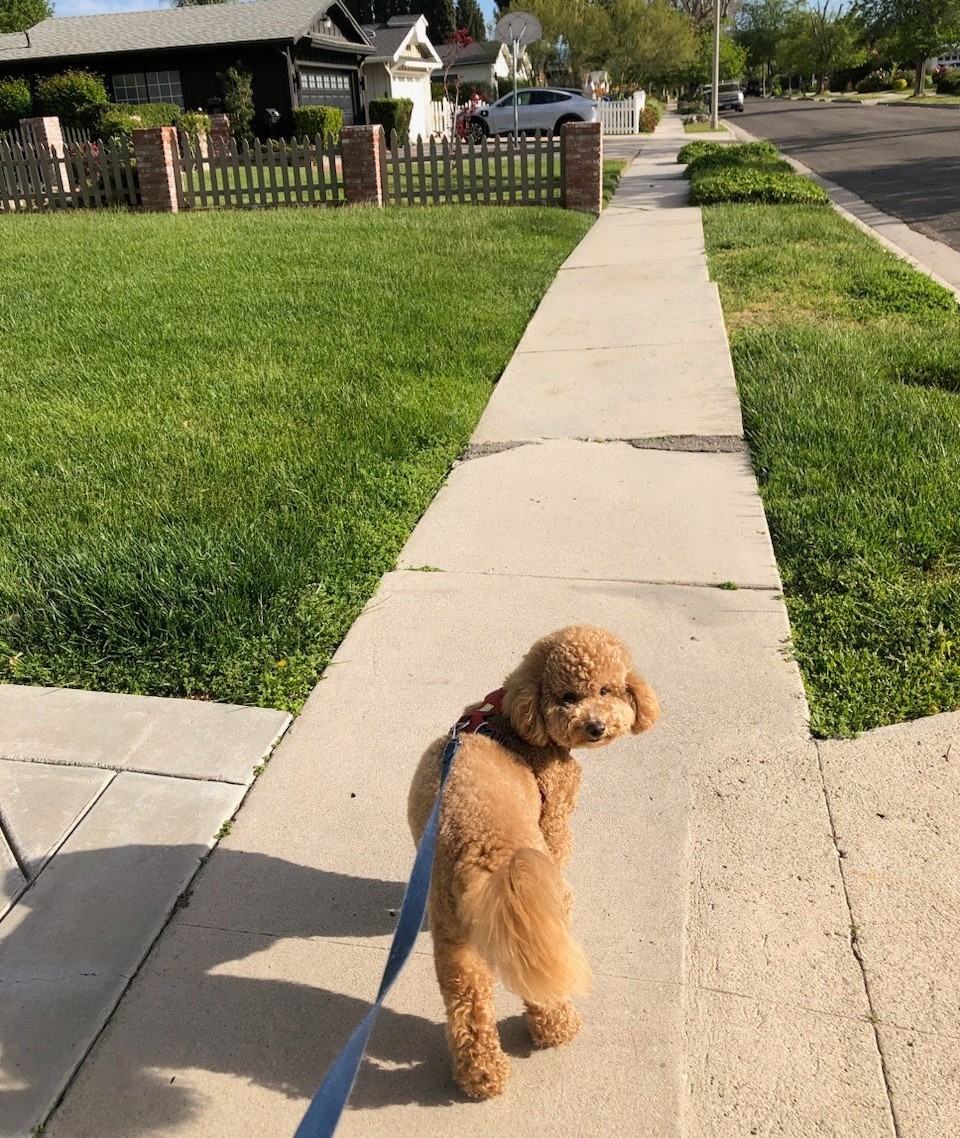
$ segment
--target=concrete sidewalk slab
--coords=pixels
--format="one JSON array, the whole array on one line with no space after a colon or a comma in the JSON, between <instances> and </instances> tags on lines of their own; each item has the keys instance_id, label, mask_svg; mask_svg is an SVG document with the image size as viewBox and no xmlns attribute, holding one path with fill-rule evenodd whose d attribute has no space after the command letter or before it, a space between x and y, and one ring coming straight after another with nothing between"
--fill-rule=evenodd
<instances>
[{"instance_id":1,"label":"concrete sidewalk slab","mask_svg":"<svg viewBox=\"0 0 960 1138\"><path fill-rule=\"evenodd\" d=\"M458 572L718 585L723 582L777 590L781 583L749 460L745 454L696 454L637 449L624 442L599 443L556 440L517 448L464 463L454 470L408 541L399 560L399 568L414 569L425 565Z\"/></svg>"},{"instance_id":2,"label":"concrete sidewalk slab","mask_svg":"<svg viewBox=\"0 0 960 1138\"><path fill-rule=\"evenodd\" d=\"M26 882L24 875L21 871L17 859L1 831L0 834L0 917L22 890Z\"/></svg>"},{"instance_id":3,"label":"concrete sidewalk slab","mask_svg":"<svg viewBox=\"0 0 960 1138\"><path fill-rule=\"evenodd\" d=\"M29 877L35 877L51 852L70 831L82 814L110 779L110 773L81 768L56 766L0 760L0 821Z\"/></svg>"},{"instance_id":4,"label":"concrete sidewalk slab","mask_svg":"<svg viewBox=\"0 0 960 1138\"><path fill-rule=\"evenodd\" d=\"M0 758L69 764L249 784L253 767L268 754L291 720L284 712L208 702L113 694L66 689L0 685Z\"/></svg>"},{"instance_id":5,"label":"concrete sidewalk slab","mask_svg":"<svg viewBox=\"0 0 960 1138\"><path fill-rule=\"evenodd\" d=\"M960 1039L956 1014L960 1004L960 884L960 846L954 822L960 813L960 712L874 730L854 740L819 742L819 747L854 924L895 1108L901 1138L954 1134L960 1121Z\"/></svg>"},{"instance_id":6,"label":"concrete sidewalk slab","mask_svg":"<svg viewBox=\"0 0 960 1138\"><path fill-rule=\"evenodd\" d=\"M539 438L645 438L682 435L741 437L744 430L729 352L724 342L709 342L586 350L525 352L516 353L502 375L473 436L473 445Z\"/></svg>"},{"instance_id":7,"label":"concrete sidewalk slab","mask_svg":"<svg viewBox=\"0 0 960 1138\"><path fill-rule=\"evenodd\" d=\"M0 1136L20 1138L50 1109L101 1028L168 917L171 907L211 846L218 826L235 811L246 789L223 783L199 783L140 774L120 773L0 926Z\"/></svg>"},{"instance_id":8,"label":"concrete sidewalk slab","mask_svg":"<svg viewBox=\"0 0 960 1138\"><path fill-rule=\"evenodd\" d=\"M691 284L652 289L631 289L618 286L617 277L601 269L582 268L559 274L545 297L518 345L518 352L613 347L723 340L725 334L717 287L713 284Z\"/></svg>"}]
</instances>

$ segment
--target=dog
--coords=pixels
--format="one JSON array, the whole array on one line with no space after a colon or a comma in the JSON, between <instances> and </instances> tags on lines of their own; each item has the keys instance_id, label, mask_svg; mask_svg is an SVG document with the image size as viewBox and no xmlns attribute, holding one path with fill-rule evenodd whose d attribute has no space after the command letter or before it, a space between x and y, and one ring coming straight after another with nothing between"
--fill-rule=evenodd
<instances>
[{"instance_id":1,"label":"dog","mask_svg":"<svg viewBox=\"0 0 960 1138\"><path fill-rule=\"evenodd\" d=\"M572 892L560 874L573 848L569 822L582 776L571 749L601 747L628 733L639 734L656 724L660 705L651 687L634 671L627 648L612 632L577 624L538 639L498 692L467 708L459 725L461 742L443 793L428 907L437 975L446 1010L448 1039L456 1081L467 1096L480 1101L503 1093L510 1067L500 1045L493 1003L494 976L523 1000L530 1036L537 1047L559 1046L574 1038L583 1023L570 998L586 990L592 978L588 962L568 929ZM439 789L445 737L434 742L422 756L410 787L407 817L417 846Z\"/></svg>"}]
</instances>

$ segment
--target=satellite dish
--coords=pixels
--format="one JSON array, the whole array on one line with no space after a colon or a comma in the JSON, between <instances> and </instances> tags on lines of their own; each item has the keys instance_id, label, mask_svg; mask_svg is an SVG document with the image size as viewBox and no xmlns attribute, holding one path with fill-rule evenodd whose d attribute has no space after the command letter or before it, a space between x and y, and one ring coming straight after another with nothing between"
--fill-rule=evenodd
<instances>
[{"instance_id":1,"label":"satellite dish","mask_svg":"<svg viewBox=\"0 0 960 1138\"><path fill-rule=\"evenodd\" d=\"M528 13L520 11L512 11L503 16L496 25L494 32L494 39L505 44L511 44L515 42L525 46L538 41L542 38L542 27L536 17Z\"/></svg>"}]
</instances>

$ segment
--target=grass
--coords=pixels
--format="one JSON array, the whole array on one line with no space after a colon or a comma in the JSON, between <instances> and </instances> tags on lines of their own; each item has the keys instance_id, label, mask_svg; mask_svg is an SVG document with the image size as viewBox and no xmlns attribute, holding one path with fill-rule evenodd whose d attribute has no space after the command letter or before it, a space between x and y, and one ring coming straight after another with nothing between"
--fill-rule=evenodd
<instances>
[{"instance_id":1,"label":"grass","mask_svg":"<svg viewBox=\"0 0 960 1138\"><path fill-rule=\"evenodd\" d=\"M725 126L721 126L714 128L708 123L699 123L694 122L684 124L684 132L691 134L707 133L720 134L728 134L729 132Z\"/></svg>"},{"instance_id":2,"label":"grass","mask_svg":"<svg viewBox=\"0 0 960 1138\"><path fill-rule=\"evenodd\" d=\"M602 203L604 207L609 203L624 172L629 165L629 161L617 159L604 159L602 167Z\"/></svg>"},{"instance_id":3,"label":"grass","mask_svg":"<svg viewBox=\"0 0 960 1138\"><path fill-rule=\"evenodd\" d=\"M703 210L711 274L720 286L748 436L784 583L795 652L805 680L815 734L846 737L866 729L960 707L960 316L953 296L904 264L833 212L810 207L724 205Z\"/></svg>"},{"instance_id":4,"label":"grass","mask_svg":"<svg viewBox=\"0 0 960 1138\"><path fill-rule=\"evenodd\" d=\"M556 269L590 225L588 217L555 209L439 209L416 210L307 210L150 215L115 212L0 216L0 272L9 284L0 299L0 672L7 680L241 702L297 710L463 447L504 365Z\"/></svg>"}]
</instances>

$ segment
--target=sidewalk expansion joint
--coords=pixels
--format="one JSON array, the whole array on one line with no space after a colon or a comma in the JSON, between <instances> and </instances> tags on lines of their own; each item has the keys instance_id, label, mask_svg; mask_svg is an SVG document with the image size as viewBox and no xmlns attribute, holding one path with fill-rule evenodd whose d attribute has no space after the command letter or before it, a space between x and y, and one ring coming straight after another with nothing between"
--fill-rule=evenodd
<instances>
[{"instance_id":1,"label":"sidewalk expansion joint","mask_svg":"<svg viewBox=\"0 0 960 1138\"><path fill-rule=\"evenodd\" d=\"M135 766L114 766L92 760L74 759L65 760L52 758L34 758L28 755L13 755L0 753L0 760L15 763L21 763L36 767L76 768L94 770L117 774L131 773L178 780L205 783L215 783L240 787L251 786L253 767L256 763L251 765L251 779L245 781L213 775L200 775L151 769ZM276 748L275 744L266 754L272 754ZM259 762L263 762L265 757L261 756Z\"/></svg>"},{"instance_id":2,"label":"sidewalk expansion joint","mask_svg":"<svg viewBox=\"0 0 960 1138\"><path fill-rule=\"evenodd\" d=\"M578 436L570 438L538 438L484 442L469 445L457 460L458 464L524 447L560 442L578 442L598 444L623 443L638 449L691 453L748 453L746 439L736 435L705 435L679 434L650 437L612 437Z\"/></svg>"},{"instance_id":3,"label":"sidewalk expansion joint","mask_svg":"<svg viewBox=\"0 0 960 1138\"><path fill-rule=\"evenodd\" d=\"M542 574L488 570L442 569L430 566L404 566L395 571L406 573L438 572L460 577L486 577L511 579L577 582L588 584L608 584L706 589L757 594L769 594L772 599L782 601L784 595L780 586L769 584L733 582L728 580L694 581L674 579L653 579L618 577L590 577L565 574Z\"/></svg>"},{"instance_id":4,"label":"sidewalk expansion joint","mask_svg":"<svg viewBox=\"0 0 960 1138\"><path fill-rule=\"evenodd\" d=\"M814 738L821 780L821 785L832 841L837 854L839 873L850 926L850 944L852 953L860 970L862 982L876 1045L885 1092L887 1097L891 1120L895 1135L900 1138L902 1134L894 1103L890 1075L879 1031L880 1023L857 933L857 928L844 865L843 853L838 836L819 743Z\"/></svg>"}]
</instances>

